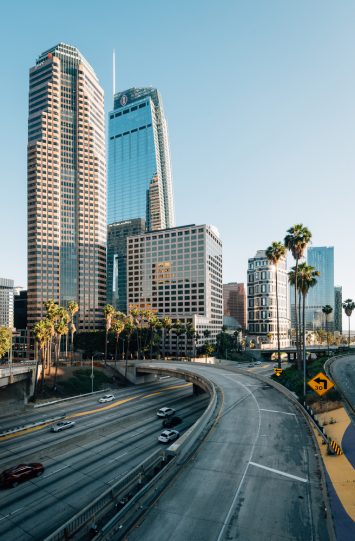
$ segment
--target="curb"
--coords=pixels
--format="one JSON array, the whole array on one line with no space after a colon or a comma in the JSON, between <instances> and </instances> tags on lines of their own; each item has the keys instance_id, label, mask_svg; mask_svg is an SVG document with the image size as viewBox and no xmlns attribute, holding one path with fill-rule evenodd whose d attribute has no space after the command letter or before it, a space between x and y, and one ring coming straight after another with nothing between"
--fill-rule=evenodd
<instances>
[{"instance_id":1,"label":"curb","mask_svg":"<svg viewBox=\"0 0 355 541\"><path fill-rule=\"evenodd\" d=\"M100 393L110 391L112 391L111 387L106 389L104 389L97 391L91 392L65 398L51 401L40 404L35 405L33 406L35 409L58 403L75 399Z\"/></svg>"}]
</instances>

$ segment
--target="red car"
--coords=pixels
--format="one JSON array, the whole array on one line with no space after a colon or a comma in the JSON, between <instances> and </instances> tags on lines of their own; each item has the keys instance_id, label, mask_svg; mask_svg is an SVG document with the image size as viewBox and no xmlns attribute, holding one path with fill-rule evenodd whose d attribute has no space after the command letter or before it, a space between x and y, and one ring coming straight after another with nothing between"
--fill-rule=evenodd
<instances>
[{"instance_id":1,"label":"red car","mask_svg":"<svg viewBox=\"0 0 355 541\"><path fill-rule=\"evenodd\" d=\"M20 464L15 467L5 470L1 473L0 478L0 484L5 487L13 487L17 486L20 482L42 475L44 468L43 464L39 463L31 463L29 464Z\"/></svg>"}]
</instances>

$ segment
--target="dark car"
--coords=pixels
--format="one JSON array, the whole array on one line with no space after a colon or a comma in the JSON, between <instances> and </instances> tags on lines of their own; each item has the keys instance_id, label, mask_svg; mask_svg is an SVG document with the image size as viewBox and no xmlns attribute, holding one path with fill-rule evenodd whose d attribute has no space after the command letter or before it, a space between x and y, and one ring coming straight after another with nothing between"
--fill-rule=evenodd
<instances>
[{"instance_id":1,"label":"dark car","mask_svg":"<svg viewBox=\"0 0 355 541\"><path fill-rule=\"evenodd\" d=\"M162 425L165 428L171 428L175 426L176 426L182 422L182 420L180 417L176 416L171 416L173 417L168 417L163 420Z\"/></svg>"},{"instance_id":2,"label":"dark car","mask_svg":"<svg viewBox=\"0 0 355 541\"><path fill-rule=\"evenodd\" d=\"M32 478L42 475L44 468L43 464L39 463L31 463L29 464L20 464L15 467L5 470L4 470L0 476L0 484L5 487L15 487L19 483Z\"/></svg>"}]
</instances>

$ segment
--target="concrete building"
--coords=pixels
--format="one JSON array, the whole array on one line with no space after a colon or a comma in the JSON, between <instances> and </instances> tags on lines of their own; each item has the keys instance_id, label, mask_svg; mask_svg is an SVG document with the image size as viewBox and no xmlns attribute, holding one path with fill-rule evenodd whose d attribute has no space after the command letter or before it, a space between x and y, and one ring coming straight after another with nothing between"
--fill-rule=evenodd
<instances>
[{"instance_id":1,"label":"concrete building","mask_svg":"<svg viewBox=\"0 0 355 541\"><path fill-rule=\"evenodd\" d=\"M248 331L251 338L254 338L258 345L267 344L271 347L277 347L277 327L276 304L276 276L275 267L267 259L265 250L258 250L255 257L248 259L248 292L247 296L248 306ZM287 267L285 258L278 263L278 293L279 315L280 343L281 347L288 347L290 344L290 325L289 292Z\"/></svg>"},{"instance_id":2,"label":"concrete building","mask_svg":"<svg viewBox=\"0 0 355 541\"><path fill-rule=\"evenodd\" d=\"M340 286L335 286L334 291L334 331L338 331L338 332L342 333L342 315L343 311L342 306L342 287Z\"/></svg>"},{"instance_id":3,"label":"concrete building","mask_svg":"<svg viewBox=\"0 0 355 541\"><path fill-rule=\"evenodd\" d=\"M334 303L335 299L334 294L334 247L312 247L307 249L307 264L312 266L321 273L317 280L317 284L309 290L306 302L306 328L309 330L326 329L325 316L322 311L322 307L326 305L332 306L333 312L328 317L328 328L331 332L334 327Z\"/></svg>"},{"instance_id":4,"label":"concrete building","mask_svg":"<svg viewBox=\"0 0 355 541\"><path fill-rule=\"evenodd\" d=\"M138 218L131 220L127 220L108 225L107 244L107 302L113 306L118 310L127 314L127 240L129 236L138 235L145 233L145 220Z\"/></svg>"},{"instance_id":5,"label":"concrete building","mask_svg":"<svg viewBox=\"0 0 355 541\"><path fill-rule=\"evenodd\" d=\"M246 329L246 296L245 287L243 283L231 282L233 283L223 284L223 308L225 316L230 316L236 319L242 328Z\"/></svg>"},{"instance_id":6,"label":"concrete building","mask_svg":"<svg viewBox=\"0 0 355 541\"><path fill-rule=\"evenodd\" d=\"M128 308L135 306L155 310L159 316L169 316L173 321L180 320L183 324L191 323L200 336L197 345L202 345L206 340L202 333L207 330L211 333L207 340L214 342L216 336L221 330L223 323L222 264L222 243L215 228L207 225L189 225L138 235L128 239L127 265L128 281ZM169 334L166 350L173 354L177 352L177 342L174 333Z\"/></svg>"},{"instance_id":7,"label":"concrete building","mask_svg":"<svg viewBox=\"0 0 355 541\"><path fill-rule=\"evenodd\" d=\"M108 224L140 218L146 221L147 230L154 230L174 227L175 221L170 156L167 125L164 114L161 96L155 88L132 88L114 95L114 108L109 115L108 176Z\"/></svg>"},{"instance_id":8,"label":"concrete building","mask_svg":"<svg viewBox=\"0 0 355 541\"><path fill-rule=\"evenodd\" d=\"M43 316L43 303L50 298L64 306L72 299L78 302L77 328L81 330L99 329L103 322L102 310L106 300L106 180L104 106L104 94L93 69L79 51L73 46L60 43L39 56L34 67L30 68L29 81L28 164L28 322L30 327Z\"/></svg>"},{"instance_id":9,"label":"concrete building","mask_svg":"<svg viewBox=\"0 0 355 541\"><path fill-rule=\"evenodd\" d=\"M0 278L0 326L4 326L13 329L14 325L14 281L10 279L4 278Z\"/></svg>"}]
</instances>

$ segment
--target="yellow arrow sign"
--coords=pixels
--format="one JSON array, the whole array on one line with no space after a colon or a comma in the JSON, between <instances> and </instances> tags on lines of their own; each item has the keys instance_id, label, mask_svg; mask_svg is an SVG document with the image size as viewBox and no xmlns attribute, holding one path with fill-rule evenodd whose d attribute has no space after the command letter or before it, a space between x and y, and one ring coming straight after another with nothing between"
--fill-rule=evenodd
<instances>
[{"instance_id":1,"label":"yellow arrow sign","mask_svg":"<svg viewBox=\"0 0 355 541\"><path fill-rule=\"evenodd\" d=\"M306 383L320 396L324 395L326 393L332 388L334 387L334 384L324 373L320 372L316 375Z\"/></svg>"},{"instance_id":2,"label":"yellow arrow sign","mask_svg":"<svg viewBox=\"0 0 355 541\"><path fill-rule=\"evenodd\" d=\"M278 375L278 378L281 374L283 370L281 369L283 368L274 367L274 371L277 377Z\"/></svg>"}]
</instances>

